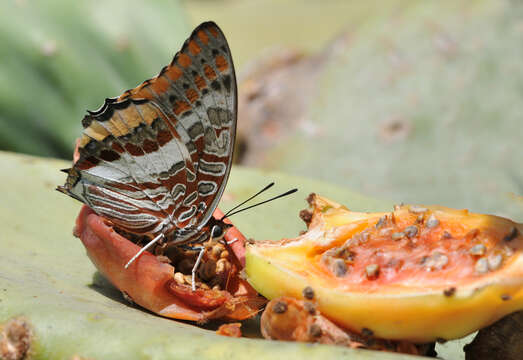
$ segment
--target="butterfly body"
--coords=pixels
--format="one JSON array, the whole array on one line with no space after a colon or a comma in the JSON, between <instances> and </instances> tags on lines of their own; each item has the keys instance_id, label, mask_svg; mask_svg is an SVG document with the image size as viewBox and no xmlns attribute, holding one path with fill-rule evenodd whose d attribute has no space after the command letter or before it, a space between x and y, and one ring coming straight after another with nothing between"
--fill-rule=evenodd
<instances>
[{"instance_id":1,"label":"butterfly body","mask_svg":"<svg viewBox=\"0 0 523 360\"><path fill-rule=\"evenodd\" d=\"M237 103L237 89L232 57L224 35L215 23L207 22L197 27L169 65L163 68L157 76L115 98L107 99L98 110L89 112L82 121L84 129L78 144L79 157L68 171L67 181L58 190L84 203L124 232L151 238L162 236L164 240L176 244L205 241L216 226L226 227L222 221L211 218L224 190L231 167L236 129Z\"/></svg>"}]
</instances>

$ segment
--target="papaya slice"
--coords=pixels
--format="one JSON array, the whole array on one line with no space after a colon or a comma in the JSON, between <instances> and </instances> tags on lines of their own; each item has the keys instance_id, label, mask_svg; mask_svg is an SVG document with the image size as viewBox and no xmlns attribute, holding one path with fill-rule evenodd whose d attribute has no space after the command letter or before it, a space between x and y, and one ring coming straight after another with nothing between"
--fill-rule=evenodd
<instances>
[{"instance_id":1,"label":"papaya slice","mask_svg":"<svg viewBox=\"0 0 523 360\"><path fill-rule=\"evenodd\" d=\"M198 287L194 292L191 288L190 281L170 264L162 261L165 256L157 256L146 251L127 269L123 268L127 261L140 250L139 246L117 232L109 222L96 214L87 206L83 206L77 219L74 234L81 239L91 260L101 273L131 301L161 316L179 319L196 321L202 323L212 319L220 318L232 320L242 320L256 315L266 301L244 280L239 277L244 251L245 237L234 227L230 228L225 235L225 241L232 243L219 253L219 261L227 271L222 271L223 279L216 275L218 265L212 255L216 247L210 248L206 251L200 268L206 269L205 265L212 264L214 279L218 279L222 286L211 288L203 284L203 280L197 283ZM213 215L219 219L223 214L218 208ZM187 259L183 259L178 263L182 263ZM190 260L194 263L194 256Z\"/></svg>"},{"instance_id":2,"label":"papaya slice","mask_svg":"<svg viewBox=\"0 0 523 360\"><path fill-rule=\"evenodd\" d=\"M508 314L523 309L523 225L500 217L470 213L466 210L456 210L439 206L398 206L390 213L367 213L353 212L334 201L312 194L308 200L312 209L300 213L308 225L308 231L294 239L258 242L247 246L245 270L250 283L256 290L269 299L285 296L306 300L308 292L303 289L312 289L317 308L322 314L341 327L360 334L370 332L382 339L405 340L421 343L459 338L486 326Z\"/></svg>"}]
</instances>

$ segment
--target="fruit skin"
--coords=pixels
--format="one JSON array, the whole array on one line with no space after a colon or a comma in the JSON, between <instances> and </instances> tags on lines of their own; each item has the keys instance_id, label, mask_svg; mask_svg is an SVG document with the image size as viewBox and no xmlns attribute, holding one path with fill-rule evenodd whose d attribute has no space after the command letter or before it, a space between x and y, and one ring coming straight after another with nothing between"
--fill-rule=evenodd
<instances>
[{"instance_id":1,"label":"fruit skin","mask_svg":"<svg viewBox=\"0 0 523 360\"><path fill-rule=\"evenodd\" d=\"M327 199L315 195L309 198L312 208L308 232L295 239L284 239L278 242L258 242L247 247L245 271L252 286L268 299L287 296L303 299L302 290L307 286L312 286L316 295L318 309L327 317L339 325L360 334L363 328L370 329L377 337L418 342L430 342L440 339L452 339L461 337L490 324L510 313L523 309L523 249L522 225L499 217L469 213L465 210L457 210L436 206L426 206L427 214L434 214L442 222L434 229L440 234L447 229L457 237L447 241L464 242L466 233L475 229L486 236L485 240L488 249L506 246L510 247L511 255L505 256L502 265L496 270L481 274L471 272L470 268L475 260L468 252L473 243L467 248L461 248L448 254L450 259L447 268L440 271L422 271L411 264L410 270L397 271L399 281L387 281L386 275L373 281L349 271L346 276L337 277L326 269L318 260L325 251L343 245L346 241L366 229L375 230L379 219L392 213L357 213ZM394 211L396 221L401 224L407 216L417 216L407 209L414 207L404 206ZM428 234L434 247L441 246L440 239ZM358 261L357 254L354 267L365 265L365 259ZM394 246L393 239L381 246ZM403 254L408 262L407 252Z\"/></svg>"},{"instance_id":2,"label":"fruit skin","mask_svg":"<svg viewBox=\"0 0 523 360\"><path fill-rule=\"evenodd\" d=\"M88 256L101 273L115 286L139 305L153 312L166 317L201 322L205 322L210 319L221 318L240 320L254 316L265 302L244 280L238 278L237 273L232 275L227 287L227 291L198 289L192 292L189 285L179 285L173 280L174 269L171 265L160 262L156 257L148 252L144 252L128 269L123 269L126 262L141 248L114 231L110 223L94 213L89 207L83 206L77 219L74 235L80 238L86 249ZM244 239L242 236L237 243L242 244ZM218 210L218 217L222 213Z\"/></svg>"}]
</instances>

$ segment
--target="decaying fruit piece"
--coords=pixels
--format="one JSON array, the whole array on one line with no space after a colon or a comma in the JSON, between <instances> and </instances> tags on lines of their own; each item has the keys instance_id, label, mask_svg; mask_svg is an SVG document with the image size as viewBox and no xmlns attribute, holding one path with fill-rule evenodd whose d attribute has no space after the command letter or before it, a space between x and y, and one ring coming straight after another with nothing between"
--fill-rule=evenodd
<instances>
[{"instance_id":1,"label":"decaying fruit piece","mask_svg":"<svg viewBox=\"0 0 523 360\"><path fill-rule=\"evenodd\" d=\"M370 330L377 338L429 342L437 340L459 338L488 325L508 314L523 309L523 226L500 217L470 213L466 210L457 210L436 206L399 206L389 213L364 213L352 212L339 204L313 194L308 198L312 210L303 211L300 215L308 224L308 231L295 239L284 239L278 242L258 242L247 247L245 270L249 281L260 293L270 299L285 296L301 299L305 298L304 288L313 289L318 310L328 318L344 328L360 333Z\"/></svg>"},{"instance_id":2,"label":"decaying fruit piece","mask_svg":"<svg viewBox=\"0 0 523 360\"><path fill-rule=\"evenodd\" d=\"M242 337L241 328L241 323L229 323L227 324L222 324L218 329L216 332L219 335L231 337L238 337L236 338Z\"/></svg>"},{"instance_id":3,"label":"decaying fruit piece","mask_svg":"<svg viewBox=\"0 0 523 360\"><path fill-rule=\"evenodd\" d=\"M282 297L269 301L261 317L261 332L265 339L331 344L342 346L404 353L416 355L426 355L433 354L433 344L416 345L406 341L396 341L377 339L369 332L360 335L343 330L323 316L316 308L315 304L310 301L304 301L288 297Z\"/></svg>"},{"instance_id":4,"label":"decaying fruit piece","mask_svg":"<svg viewBox=\"0 0 523 360\"><path fill-rule=\"evenodd\" d=\"M85 205L78 216L74 233L83 243L91 260L102 274L131 300L141 306L153 312L166 317L204 322L210 319L221 318L236 320L241 320L255 315L266 302L247 282L239 277L244 251L243 246L245 239L236 228L230 228L224 238L232 244L208 244L199 270L196 291L192 291L191 286L190 271L195 260L195 250L191 255L179 249L165 249L160 246L152 251L162 255L154 255L149 252L145 252L125 270L124 266L131 257L139 251L140 247L117 232L108 221L97 215ZM216 209L215 216L222 217L222 212Z\"/></svg>"}]
</instances>

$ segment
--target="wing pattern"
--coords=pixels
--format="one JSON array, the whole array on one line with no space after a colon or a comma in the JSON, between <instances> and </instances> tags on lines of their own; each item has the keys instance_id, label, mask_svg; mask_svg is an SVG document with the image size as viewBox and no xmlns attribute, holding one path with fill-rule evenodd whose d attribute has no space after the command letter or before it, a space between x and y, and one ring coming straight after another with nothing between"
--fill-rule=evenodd
<instances>
[{"instance_id":1,"label":"wing pattern","mask_svg":"<svg viewBox=\"0 0 523 360\"><path fill-rule=\"evenodd\" d=\"M117 98L107 99L101 108L85 116L82 122L84 129L78 148L80 157L68 171L66 183L59 190L87 204L97 213L105 217L124 230L135 234L156 236L159 232L176 234L182 243L185 234L193 234L205 225L217 206L225 187L231 166L236 128L237 100L236 80L231 54L224 35L215 23L207 22L197 27L169 65L163 68L157 76L126 92Z\"/></svg>"}]
</instances>

